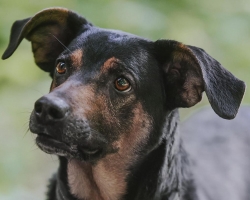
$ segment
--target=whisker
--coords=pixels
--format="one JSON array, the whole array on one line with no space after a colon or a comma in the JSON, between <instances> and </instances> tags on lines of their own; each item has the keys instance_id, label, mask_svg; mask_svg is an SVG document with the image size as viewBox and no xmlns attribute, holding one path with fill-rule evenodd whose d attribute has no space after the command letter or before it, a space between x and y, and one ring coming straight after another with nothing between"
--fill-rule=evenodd
<instances>
[{"instance_id":1,"label":"whisker","mask_svg":"<svg viewBox=\"0 0 250 200\"><path fill-rule=\"evenodd\" d=\"M51 34L62 46L70 52L72 53L59 39L54 35L52 33L48 33Z\"/></svg>"},{"instance_id":2,"label":"whisker","mask_svg":"<svg viewBox=\"0 0 250 200\"><path fill-rule=\"evenodd\" d=\"M31 86L25 86L24 88L32 91L33 93L33 91L41 95L44 95L44 92L40 91L40 90L35 88Z\"/></svg>"},{"instance_id":3,"label":"whisker","mask_svg":"<svg viewBox=\"0 0 250 200\"><path fill-rule=\"evenodd\" d=\"M27 129L23 137L23 138L27 135L30 130L28 127Z\"/></svg>"},{"instance_id":4,"label":"whisker","mask_svg":"<svg viewBox=\"0 0 250 200\"><path fill-rule=\"evenodd\" d=\"M31 148L33 149L29 150L33 152L39 150L40 150L34 143L32 147Z\"/></svg>"},{"instance_id":5,"label":"whisker","mask_svg":"<svg viewBox=\"0 0 250 200\"><path fill-rule=\"evenodd\" d=\"M22 112L18 112L18 114L31 114L33 112L31 111L20 111Z\"/></svg>"},{"instance_id":6,"label":"whisker","mask_svg":"<svg viewBox=\"0 0 250 200\"><path fill-rule=\"evenodd\" d=\"M54 164L54 162L57 162L57 158L56 160L55 157L53 155L49 154L50 158Z\"/></svg>"},{"instance_id":7,"label":"whisker","mask_svg":"<svg viewBox=\"0 0 250 200\"><path fill-rule=\"evenodd\" d=\"M30 121L28 120L26 122L25 121L23 125L25 128L28 124L29 126Z\"/></svg>"}]
</instances>

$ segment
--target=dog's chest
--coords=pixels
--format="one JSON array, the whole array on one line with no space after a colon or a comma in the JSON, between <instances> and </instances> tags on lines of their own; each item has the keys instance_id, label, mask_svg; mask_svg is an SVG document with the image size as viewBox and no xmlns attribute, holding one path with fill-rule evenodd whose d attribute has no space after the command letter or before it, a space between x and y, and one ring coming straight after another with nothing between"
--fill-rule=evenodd
<instances>
[{"instance_id":1,"label":"dog's chest","mask_svg":"<svg viewBox=\"0 0 250 200\"><path fill-rule=\"evenodd\" d=\"M107 160L101 161L97 165L93 166L87 163L82 163L76 160L70 160L68 166L68 180L70 189L72 194L73 194L78 198L84 200L111 200L120 199L123 194L125 193L126 189L126 184L125 179L127 174L125 169L121 168L117 168L109 165Z\"/></svg>"}]
</instances>

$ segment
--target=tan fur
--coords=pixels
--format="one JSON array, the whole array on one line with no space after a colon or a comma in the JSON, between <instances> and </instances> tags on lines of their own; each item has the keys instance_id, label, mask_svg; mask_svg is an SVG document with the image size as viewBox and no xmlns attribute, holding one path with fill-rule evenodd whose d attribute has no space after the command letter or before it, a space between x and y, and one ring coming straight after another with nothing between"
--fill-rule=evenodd
<instances>
[{"instance_id":1,"label":"tan fur","mask_svg":"<svg viewBox=\"0 0 250 200\"><path fill-rule=\"evenodd\" d=\"M74 96L73 101L70 102L72 110L72 111L77 118L84 118L84 117L89 111L89 110L93 109L93 105L91 105L95 97L95 95L93 91L93 87L90 85L91 86L87 86L77 85L81 83L72 83L68 82L66 88L64 85L64 91L67 90L67 94L71 100ZM58 88L61 87L60 85Z\"/></svg>"},{"instance_id":2,"label":"tan fur","mask_svg":"<svg viewBox=\"0 0 250 200\"><path fill-rule=\"evenodd\" d=\"M101 73L106 73L109 69L113 67L118 63L119 63L119 59L115 58L116 57L112 57L110 58L104 62L103 66L101 68Z\"/></svg>"},{"instance_id":3,"label":"tan fur","mask_svg":"<svg viewBox=\"0 0 250 200\"><path fill-rule=\"evenodd\" d=\"M127 127L127 131L122 133L121 134L119 139L113 143L114 148L119 149L117 153L109 154L105 157L97 162L97 164L92 166L86 163L73 160L70 161L68 167L68 172L69 184L71 192L79 198L83 200L116 200L120 199L123 194L125 194L127 187L126 178L128 174L128 168L136 161L137 157L136 151L143 145L146 143L150 130L151 124L151 120L147 114L144 111L141 104L139 102L133 111L134 115L131 126ZM108 123L114 126L119 126L119 125L110 121L111 119L107 119ZM113 118L111 113L105 113L108 118Z\"/></svg>"},{"instance_id":4,"label":"tan fur","mask_svg":"<svg viewBox=\"0 0 250 200\"><path fill-rule=\"evenodd\" d=\"M77 196L78 197L84 200L90 199L95 200L102 200L102 198L99 198L100 196L99 190L98 190L97 186L94 181L92 171L92 167L90 164L86 163L81 163L80 161L74 160L70 160L68 164L68 179L71 192Z\"/></svg>"},{"instance_id":5,"label":"tan fur","mask_svg":"<svg viewBox=\"0 0 250 200\"><path fill-rule=\"evenodd\" d=\"M70 56L70 58L72 62L72 66L76 69L80 69L81 65L82 66L83 50L82 49L78 49L74 51Z\"/></svg>"},{"instance_id":6,"label":"tan fur","mask_svg":"<svg viewBox=\"0 0 250 200\"><path fill-rule=\"evenodd\" d=\"M111 131L111 133L100 133L106 137L110 137L110 134L118 136L109 146L118 151L114 153L110 153L93 165L87 162L81 162L75 159L69 160L68 169L68 178L70 191L81 200L119 200L122 195L126 193L127 187L126 179L128 174L128 168L136 162L138 154L137 152L147 141L152 123L152 121L148 115L144 110L142 105L140 102L136 103L134 95L131 95L121 101L121 100L111 103L109 97L100 93L96 94L95 91L94 85L83 85L79 82L74 82L69 80L56 88L58 90L68 91L65 95L69 95L72 111L77 118L88 120L91 128L95 130L95 124L102 123ZM127 119L116 117L120 114L120 110L123 106L129 104L133 105L131 118ZM106 69L117 60L113 58L105 62L106 64L102 67Z\"/></svg>"}]
</instances>

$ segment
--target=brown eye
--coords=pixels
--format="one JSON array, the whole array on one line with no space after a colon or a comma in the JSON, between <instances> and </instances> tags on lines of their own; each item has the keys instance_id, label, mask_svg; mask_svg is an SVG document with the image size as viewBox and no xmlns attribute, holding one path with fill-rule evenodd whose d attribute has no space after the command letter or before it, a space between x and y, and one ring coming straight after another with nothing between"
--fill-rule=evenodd
<instances>
[{"instance_id":1,"label":"brown eye","mask_svg":"<svg viewBox=\"0 0 250 200\"><path fill-rule=\"evenodd\" d=\"M66 73L67 68L66 70L66 64L62 62L59 62L56 67L56 70L58 74L62 74Z\"/></svg>"},{"instance_id":2,"label":"brown eye","mask_svg":"<svg viewBox=\"0 0 250 200\"><path fill-rule=\"evenodd\" d=\"M126 92L124 91L129 91L131 88L131 86L129 82L126 78L122 77L121 77L115 80L115 88L119 91Z\"/></svg>"}]
</instances>

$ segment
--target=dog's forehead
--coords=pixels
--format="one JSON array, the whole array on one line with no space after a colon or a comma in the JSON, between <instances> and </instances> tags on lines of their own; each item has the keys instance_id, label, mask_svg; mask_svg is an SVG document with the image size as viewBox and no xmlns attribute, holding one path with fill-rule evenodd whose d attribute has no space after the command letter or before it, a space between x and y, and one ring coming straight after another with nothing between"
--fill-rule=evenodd
<instances>
[{"instance_id":1,"label":"dog's forehead","mask_svg":"<svg viewBox=\"0 0 250 200\"><path fill-rule=\"evenodd\" d=\"M108 45L119 46L123 47L127 45L131 45L135 44L139 45L140 42L150 42L150 41L130 33L124 32L119 30L105 29L94 27L93 27L79 35L78 38L82 40L83 43L90 45L90 44L95 45L96 43L100 45ZM80 42L79 39L78 42Z\"/></svg>"},{"instance_id":2,"label":"dog's forehead","mask_svg":"<svg viewBox=\"0 0 250 200\"><path fill-rule=\"evenodd\" d=\"M149 50L152 42L136 36L125 32L113 30L103 29L97 28L93 28L80 34L73 40L69 46L71 59L74 60L73 62L84 63L96 63L101 62L103 63L111 58L116 58L113 60L119 60L125 63L132 62L136 59L138 64L138 62L147 60L147 57L149 57ZM78 61L82 58L82 62Z\"/></svg>"}]
</instances>

